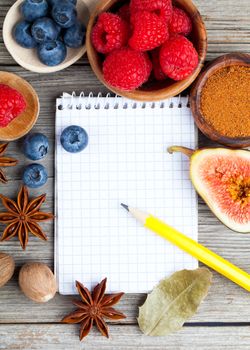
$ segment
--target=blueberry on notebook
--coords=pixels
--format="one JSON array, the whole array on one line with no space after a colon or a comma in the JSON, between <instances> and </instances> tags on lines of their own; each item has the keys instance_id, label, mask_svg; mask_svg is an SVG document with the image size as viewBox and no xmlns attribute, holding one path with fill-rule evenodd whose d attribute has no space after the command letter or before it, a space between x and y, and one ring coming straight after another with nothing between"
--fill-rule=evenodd
<instances>
[{"instance_id":1,"label":"blueberry on notebook","mask_svg":"<svg viewBox=\"0 0 250 350\"><path fill-rule=\"evenodd\" d=\"M42 186L47 182L48 176L47 172L45 168L45 167L40 164L31 164L24 168L23 176L22 178L24 183L27 187L34 188L38 188Z\"/></svg>"},{"instance_id":2,"label":"blueberry on notebook","mask_svg":"<svg viewBox=\"0 0 250 350\"><path fill-rule=\"evenodd\" d=\"M23 143L23 149L24 153L28 159L33 160L39 160L45 157L47 154L49 150L49 143L48 138L44 135L40 133L33 133L26 136Z\"/></svg>"},{"instance_id":3,"label":"blueberry on notebook","mask_svg":"<svg viewBox=\"0 0 250 350\"><path fill-rule=\"evenodd\" d=\"M37 43L31 34L31 25L29 22L25 21L20 21L22 22L17 23L13 30L13 35L16 42L21 46L28 49L35 48L37 45Z\"/></svg>"},{"instance_id":4,"label":"blueberry on notebook","mask_svg":"<svg viewBox=\"0 0 250 350\"><path fill-rule=\"evenodd\" d=\"M27 21L32 22L39 18L46 16L48 13L49 8L48 4L46 0L26 0L22 3L21 7L21 11L23 16Z\"/></svg>"},{"instance_id":5,"label":"blueberry on notebook","mask_svg":"<svg viewBox=\"0 0 250 350\"><path fill-rule=\"evenodd\" d=\"M60 140L63 148L68 152L72 153L76 153L80 152L87 147L88 143L88 135L84 129L79 126L73 125L72 125L63 130Z\"/></svg>"}]
</instances>

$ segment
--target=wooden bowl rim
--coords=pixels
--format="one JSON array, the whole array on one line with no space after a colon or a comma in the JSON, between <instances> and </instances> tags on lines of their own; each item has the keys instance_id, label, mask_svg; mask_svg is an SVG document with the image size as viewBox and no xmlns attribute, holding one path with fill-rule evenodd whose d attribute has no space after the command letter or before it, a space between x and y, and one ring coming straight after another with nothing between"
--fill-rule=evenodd
<instances>
[{"instance_id":1,"label":"wooden bowl rim","mask_svg":"<svg viewBox=\"0 0 250 350\"><path fill-rule=\"evenodd\" d=\"M199 74L204 64L207 52L207 34L205 25L203 21L202 17L197 8L191 0L185 0L188 2L194 13L192 19L200 23L201 32L201 36L203 36L201 51L199 57L199 63L197 67L193 73L186 79L181 81L173 82L172 86L161 88L158 90L150 91L137 89L132 91L126 91L120 90L111 86L104 80L103 75L96 58L99 55L96 51L92 44L91 39L91 32L97 16L102 12L107 10L119 0L105 0L98 3L91 14L88 24L87 28L86 39L86 45L88 58L93 71L97 77L102 83L106 87L113 92L118 95L139 101L156 101L164 99L170 98L179 94L191 85L196 78ZM152 93L157 92L157 97Z\"/></svg>"},{"instance_id":2,"label":"wooden bowl rim","mask_svg":"<svg viewBox=\"0 0 250 350\"><path fill-rule=\"evenodd\" d=\"M209 77L217 71L223 68L238 65L250 66L250 54L244 53L233 52L218 57L210 62L205 69L200 75L192 88L190 95L190 106L192 111L193 117L195 121L197 126L202 133L212 140L225 145L236 148L237 147L246 147L250 146L250 135L246 137L228 137L221 134L211 126L208 124L201 111L200 105L201 97L201 92L205 84Z\"/></svg>"},{"instance_id":3,"label":"wooden bowl rim","mask_svg":"<svg viewBox=\"0 0 250 350\"><path fill-rule=\"evenodd\" d=\"M4 71L0 71L0 83L2 83L8 85L7 83L3 82L1 82L1 75L9 76L9 77L19 81L21 86L27 90L31 95L34 101L35 109L33 114L33 118L29 125L29 127L23 131L18 133L18 132L12 137L2 137L1 132L1 127L0 130L0 141L6 141L8 142L13 141L19 139L24 136L32 129L36 122L38 118L40 110L40 104L38 96L36 92L30 83L29 83L24 79L18 75L16 74ZM30 107L27 107L25 111L19 116L12 121L9 125L13 126L14 125L15 127L15 122L23 116L21 115L27 113L27 109ZM21 90L15 87L19 92L23 94Z\"/></svg>"},{"instance_id":4,"label":"wooden bowl rim","mask_svg":"<svg viewBox=\"0 0 250 350\"><path fill-rule=\"evenodd\" d=\"M16 55L16 47L18 46L19 49L28 50L30 51L31 56L35 55L35 49L25 49L20 47L17 43L13 44L14 40L10 42L9 38L13 35L8 29L10 24L12 29L17 22L17 19L13 24L12 13L19 10L17 9L24 0L17 0L9 9L4 19L2 31L3 40L6 48L12 57L19 65L28 70L37 73L43 73L45 74L57 72L69 67L79 60L86 52L86 44L81 47L82 48L74 49L67 48L68 52L75 52L74 56L70 58L65 58L64 62L56 66L50 67L45 65L37 66L33 63L29 63L33 60L31 60L28 62L21 58L21 55ZM83 0L79 0L84 6L89 10L88 4Z\"/></svg>"}]
</instances>

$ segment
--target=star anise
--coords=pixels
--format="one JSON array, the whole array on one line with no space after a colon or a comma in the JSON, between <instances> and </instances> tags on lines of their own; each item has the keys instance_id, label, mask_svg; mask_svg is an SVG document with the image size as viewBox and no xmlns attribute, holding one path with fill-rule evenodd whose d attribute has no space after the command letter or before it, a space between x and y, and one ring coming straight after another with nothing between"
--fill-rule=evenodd
<instances>
[{"instance_id":1,"label":"star anise","mask_svg":"<svg viewBox=\"0 0 250 350\"><path fill-rule=\"evenodd\" d=\"M45 234L42 230L38 223L39 222L45 221L53 219L53 214L41 212L39 211L41 206L45 201L46 197L46 193L30 201L28 197L28 191L26 186L22 186L18 194L16 202L2 195L0 197L4 206L9 212L0 213L0 222L4 224L8 225L5 229L2 235L1 240L2 241L8 240L17 235L23 249L25 249L28 243L28 237L29 232L35 236L43 240L47 240L47 236Z\"/></svg>"},{"instance_id":2,"label":"star anise","mask_svg":"<svg viewBox=\"0 0 250 350\"><path fill-rule=\"evenodd\" d=\"M5 157L4 154L8 146L8 143L6 143L0 145L0 182L1 182L5 184L7 183L7 179L1 167L9 167L17 165L18 161L16 159L8 157Z\"/></svg>"},{"instance_id":3,"label":"star anise","mask_svg":"<svg viewBox=\"0 0 250 350\"><path fill-rule=\"evenodd\" d=\"M80 283L81 282L76 281L76 286L79 293L81 297L82 301L76 300L72 303L78 307L78 309L63 318L62 322L71 324L76 323L81 323L80 334L80 340L81 340L88 335L94 323L97 327L103 336L109 337L108 331L108 327L104 319L105 318L116 320L127 318L124 314L111 307L119 302L124 293L110 294L105 294L106 287L106 283L107 279L105 278L101 283L96 286L91 294L89 290Z\"/></svg>"}]
</instances>

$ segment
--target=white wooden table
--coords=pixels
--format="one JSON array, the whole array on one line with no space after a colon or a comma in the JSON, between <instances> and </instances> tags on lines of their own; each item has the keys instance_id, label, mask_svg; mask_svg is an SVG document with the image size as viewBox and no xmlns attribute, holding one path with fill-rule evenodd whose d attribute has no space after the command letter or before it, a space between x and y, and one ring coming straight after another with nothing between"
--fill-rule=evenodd
<instances>
[{"instance_id":1,"label":"white wooden table","mask_svg":"<svg viewBox=\"0 0 250 350\"><path fill-rule=\"evenodd\" d=\"M62 325L59 320L74 308L71 303L71 298L58 295L50 302L44 305L36 304L26 299L19 290L17 280L18 270L23 263L34 260L44 262L53 268L53 224L45 224L49 239L48 244L31 237L26 253L21 250L18 242L14 240L0 244L0 250L9 253L15 258L17 266L15 278L0 290L0 349L87 349L99 350L138 349L186 349L193 350L214 349L233 350L250 349L250 294L214 272L213 283L208 296L201 306L198 312L185 326L181 331L167 337L155 338L143 336L138 328L136 320L139 305L145 300L145 295L126 295L120 304L120 309L127 315L127 319L110 325L110 339L103 338L95 331L81 344L78 339L79 325ZM53 210L53 183L54 179L53 154L55 99L64 91L70 92L74 90L79 93L83 90L87 93L91 91L107 93L107 91L97 80L90 68L86 57L76 64L62 72L49 75L40 75L26 71L17 65L9 55L4 46L1 32L0 39L0 70L14 72L28 80L38 92L41 104L41 113L34 130L45 133L51 141L51 151L45 162L50 177L46 189L48 199L44 209L49 211ZM209 43L207 60L210 60L222 54L235 51L242 52L250 52L250 0L195 0L207 26ZM199 241L250 273L250 235L243 235L235 233L226 228L213 216L201 199L199 205ZM19 166L8 170L9 182L6 186L0 185L0 190L4 195L15 196L20 185L21 172L27 161L19 151L21 142L10 143L8 153L19 159ZM0 0L0 31L6 12L14 1L8 0ZM200 146L212 145L212 143L200 135ZM31 191L34 195L41 192Z\"/></svg>"}]
</instances>

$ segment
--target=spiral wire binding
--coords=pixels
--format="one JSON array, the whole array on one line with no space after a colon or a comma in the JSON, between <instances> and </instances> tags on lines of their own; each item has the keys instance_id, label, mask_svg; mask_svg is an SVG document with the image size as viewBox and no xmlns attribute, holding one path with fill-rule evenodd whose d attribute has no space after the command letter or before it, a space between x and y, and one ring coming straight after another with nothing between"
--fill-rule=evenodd
<instances>
[{"instance_id":1,"label":"spiral wire binding","mask_svg":"<svg viewBox=\"0 0 250 350\"><path fill-rule=\"evenodd\" d=\"M118 109L129 109L127 108L136 109L142 109L149 108L153 109L157 107L160 108L175 108L173 107L181 108L185 107L190 108L189 96L186 97L184 102L181 95L177 97L171 98L167 100L154 102L139 102L131 100L126 100L119 96L115 95L111 107L109 99L112 97L110 93L108 93L104 96L100 93L98 93L96 98L92 92L86 95L82 91L78 97L74 91L72 94L67 96L63 95L62 98L62 103L57 106L58 110L66 109L73 110L73 109L80 110L84 109L89 110L93 108L99 110L101 107L105 109L111 109L109 108ZM93 98L97 99L94 104L91 103Z\"/></svg>"}]
</instances>

